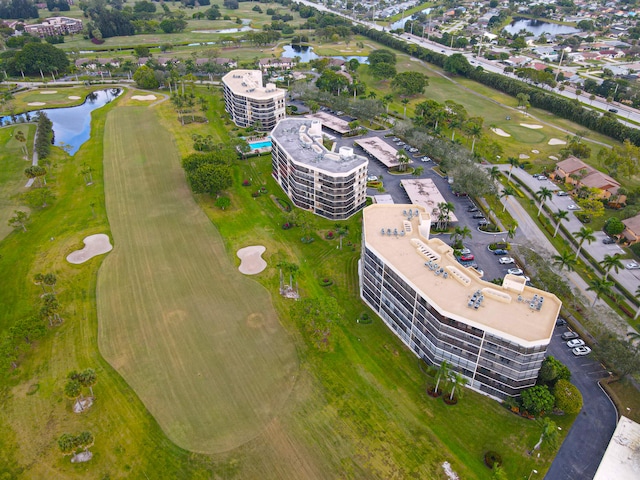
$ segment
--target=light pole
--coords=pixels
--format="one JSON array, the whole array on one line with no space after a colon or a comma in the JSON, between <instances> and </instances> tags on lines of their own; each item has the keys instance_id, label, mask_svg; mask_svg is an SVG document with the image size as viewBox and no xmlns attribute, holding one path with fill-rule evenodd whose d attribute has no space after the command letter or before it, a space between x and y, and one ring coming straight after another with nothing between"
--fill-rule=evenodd
<instances>
[{"instance_id":1,"label":"light pole","mask_svg":"<svg viewBox=\"0 0 640 480\"><path fill-rule=\"evenodd\" d=\"M559 62L558 69L555 76L554 81L557 82L557 79L560 72L561 64L563 59L564 53L571 50L570 47L565 47L567 48L562 49L561 56Z\"/></svg>"},{"instance_id":2,"label":"light pole","mask_svg":"<svg viewBox=\"0 0 640 480\"><path fill-rule=\"evenodd\" d=\"M532 476L535 472L536 475L538 472L537 470L533 469L528 477L528 479L526 480L530 480Z\"/></svg>"}]
</instances>

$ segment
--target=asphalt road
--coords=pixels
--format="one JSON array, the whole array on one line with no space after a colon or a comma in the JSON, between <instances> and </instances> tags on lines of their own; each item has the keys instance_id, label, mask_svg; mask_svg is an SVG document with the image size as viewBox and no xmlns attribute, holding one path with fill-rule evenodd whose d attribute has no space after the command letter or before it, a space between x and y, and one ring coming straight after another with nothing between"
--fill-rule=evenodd
<instances>
[{"instance_id":1,"label":"asphalt road","mask_svg":"<svg viewBox=\"0 0 640 480\"><path fill-rule=\"evenodd\" d=\"M583 397L584 405L583 409L576 419L545 477L546 480L587 480L593 478L616 427L617 421L617 413L611 401L597 383L599 379L607 377L609 373L591 355L579 357L574 356L560 337L562 333L568 331L567 327L556 327L552 340L547 352L569 367L572 374L571 382L579 389Z\"/></svg>"}]
</instances>

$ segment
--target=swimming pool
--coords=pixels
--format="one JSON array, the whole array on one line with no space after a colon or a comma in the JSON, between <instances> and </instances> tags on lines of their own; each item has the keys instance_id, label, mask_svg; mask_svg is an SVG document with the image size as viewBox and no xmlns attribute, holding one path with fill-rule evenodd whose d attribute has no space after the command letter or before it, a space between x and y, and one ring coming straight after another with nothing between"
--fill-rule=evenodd
<instances>
[{"instance_id":1,"label":"swimming pool","mask_svg":"<svg viewBox=\"0 0 640 480\"><path fill-rule=\"evenodd\" d=\"M255 150L263 148L271 148L272 146L271 140L269 138L269 140L257 142L249 142L249 145L252 150Z\"/></svg>"}]
</instances>

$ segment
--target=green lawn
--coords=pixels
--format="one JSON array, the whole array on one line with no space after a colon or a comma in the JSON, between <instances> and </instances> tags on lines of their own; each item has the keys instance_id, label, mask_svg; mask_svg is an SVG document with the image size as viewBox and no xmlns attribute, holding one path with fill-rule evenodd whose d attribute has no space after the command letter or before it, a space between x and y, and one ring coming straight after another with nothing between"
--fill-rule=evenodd
<instances>
[{"instance_id":1,"label":"green lawn","mask_svg":"<svg viewBox=\"0 0 640 480\"><path fill-rule=\"evenodd\" d=\"M49 85L25 91L16 94L14 99L11 102L15 112L22 112L36 110L43 108L49 108L73 106L82 104L89 93L93 91L104 89L104 85L100 86L98 85L91 87L70 86ZM41 103L44 105L29 105L29 103Z\"/></svg>"},{"instance_id":2,"label":"green lawn","mask_svg":"<svg viewBox=\"0 0 640 480\"><path fill-rule=\"evenodd\" d=\"M322 235L336 223L317 219L313 244L301 244L301 229L281 230L284 214L269 195L283 196L270 175L270 156L255 157L234 166L235 187L230 190L231 208L222 212L205 196L197 201L219 232L219 237L191 200L178 165L179 155L189 151L192 133L206 133L220 139L226 138L219 91L214 92L208 125L181 127L169 101L152 108L126 106L127 95L94 112L92 138L72 159L58 151L53 182L58 199L51 208L36 212L29 232L12 234L0 243L0 277L7 280L0 291L0 330L38 306L39 288L31 282L34 272L56 272L65 322L25 355L20 368L1 383L9 394L0 398L0 466L13 476L22 467L26 478L234 478L238 479L329 478L445 478L441 465L448 460L462 479L491 479L491 474L481 459L488 448L502 453L508 478L525 478L533 468L544 473L554 453L543 449L540 459L526 455L540 436L538 424L513 415L492 400L468 390L456 407L428 397L424 389L432 380L416 357L376 318L370 326L354 321L366 309L358 297L357 261L359 257L360 215L342 223L350 228L342 249ZM150 410L173 439L184 433L164 424L165 415L178 415L167 411L175 387L211 392L210 404L231 413L237 407L223 404L225 399L254 397L234 391L235 376L217 391L197 383L223 373L256 377L224 357L214 366L197 363L213 354L202 346L215 332L203 326L190 345L176 324L188 325L195 318L181 315L192 305L177 298L191 290L211 295L212 300L235 287L236 249L254 243L266 245L268 268L256 278L251 297L235 305L244 320L267 290L280 321L270 339L287 338L279 358L265 357L266 366L290 365L292 340L300 365L282 382L293 386L277 416L269 416L270 403L253 417L270 418L250 441L220 454L204 455L183 451L165 436ZM303 297L334 296L345 312L332 326L333 352L318 352L307 336L304 321L293 321L289 311L292 301L279 297L277 263L282 259L299 264L298 284ZM98 369L97 403L86 415L73 415L62 391L68 370L91 367ZM60 455L54 441L61 433L91 430L96 437L93 461L76 466ZM88 233L111 233L116 249L77 267L63 260ZM136 383L166 382L167 376L149 365L150 361L167 362L172 357L177 362L167 366L174 382L161 397L148 399ZM137 321L104 317L104 308L132 308L131 298L153 285L159 296L142 298ZM98 326L102 345L121 342L130 349L107 354L140 373L124 371L135 390L98 354ZM205 309L211 324L220 325L230 308L193 295L191 304ZM93 187L85 187L77 171L85 161L95 168ZM255 187L265 185L270 193L253 199L250 188L239 186L245 178L252 178ZM217 274L210 271L212 264L229 273L222 284L199 285ZM212 419L222 425L218 441L230 441L227 419ZM105 141L107 206L103 203L103 137ZM193 396L191 405L171 404L198 412L204 400ZM252 340L260 331L246 332L241 325L229 325ZM138 364L130 362L149 346L154 348ZM136 266L144 268L136 278L121 273ZM104 335L107 323L128 329ZM144 141L146 128L154 130L153 146ZM555 420L567 431L572 418L564 417ZM105 288L119 289L119 298L106 297ZM319 281L326 276L335 281L331 287L321 287ZM103 269L96 299L97 269L105 260ZM127 263L119 258L128 251L136 253ZM183 232L166 231L164 224L187 230ZM200 252L198 265L187 251ZM164 350L166 358L159 358L154 349ZM133 215L138 222L118 218ZM239 418L239 428L251 428ZM95 216L88 204L95 200ZM189 349L185 357L176 353ZM228 354L232 347L220 346Z\"/></svg>"},{"instance_id":3,"label":"green lawn","mask_svg":"<svg viewBox=\"0 0 640 480\"><path fill-rule=\"evenodd\" d=\"M0 241L13 230L7 224L16 209L27 210L20 195L27 191L24 187L27 180L24 174L24 169L31 165L31 156L35 127L31 125L20 125L0 128ZM27 140L23 145L13 137L18 131L22 131ZM24 147L28 146L29 154L28 161L25 157Z\"/></svg>"}]
</instances>

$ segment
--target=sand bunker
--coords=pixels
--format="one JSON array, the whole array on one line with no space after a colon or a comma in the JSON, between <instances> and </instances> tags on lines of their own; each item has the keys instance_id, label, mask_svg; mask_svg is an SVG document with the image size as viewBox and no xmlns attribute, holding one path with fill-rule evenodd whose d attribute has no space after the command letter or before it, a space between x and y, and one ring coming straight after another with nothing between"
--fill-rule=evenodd
<instances>
[{"instance_id":1,"label":"sand bunker","mask_svg":"<svg viewBox=\"0 0 640 480\"><path fill-rule=\"evenodd\" d=\"M548 145L565 145L566 143L566 141L556 138L552 138L548 141Z\"/></svg>"},{"instance_id":2,"label":"sand bunker","mask_svg":"<svg viewBox=\"0 0 640 480\"><path fill-rule=\"evenodd\" d=\"M520 154L519 157L521 159L526 159L530 158L530 156L525 154Z\"/></svg>"},{"instance_id":3,"label":"sand bunker","mask_svg":"<svg viewBox=\"0 0 640 480\"><path fill-rule=\"evenodd\" d=\"M539 154L540 152L538 150L534 149L530 151L535 154Z\"/></svg>"},{"instance_id":4,"label":"sand bunker","mask_svg":"<svg viewBox=\"0 0 640 480\"><path fill-rule=\"evenodd\" d=\"M78 96L68 96L68 99L73 100L78 100L82 97Z\"/></svg>"},{"instance_id":5,"label":"sand bunker","mask_svg":"<svg viewBox=\"0 0 640 480\"><path fill-rule=\"evenodd\" d=\"M39 93L47 95L48 94L54 94L59 93L55 90L44 90Z\"/></svg>"},{"instance_id":6,"label":"sand bunker","mask_svg":"<svg viewBox=\"0 0 640 480\"><path fill-rule=\"evenodd\" d=\"M96 234L86 237L83 241L85 245L83 249L75 251L68 255L66 259L69 263L76 264L81 264L94 257L111 251L113 247L107 234Z\"/></svg>"},{"instance_id":7,"label":"sand bunker","mask_svg":"<svg viewBox=\"0 0 640 480\"><path fill-rule=\"evenodd\" d=\"M557 161L558 159L558 157L553 155L550 155L548 158L552 160Z\"/></svg>"},{"instance_id":8,"label":"sand bunker","mask_svg":"<svg viewBox=\"0 0 640 480\"><path fill-rule=\"evenodd\" d=\"M542 125L532 124L520 123L520 126L531 129L540 129L544 127Z\"/></svg>"},{"instance_id":9,"label":"sand bunker","mask_svg":"<svg viewBox=\"0 0 640 480\"><path fill-rule=\"evenodd\" d=\"M31 102L26 105L31 106L42 106L47 104L44 102Z\"/></svg>"},{"instance_id":10,"label":"sand bunker","mask_svg":"<svg viewBox=\"0 0 640 480\"><path fill-rule=\"evenodd\" d=\"M135 95L131 97L133 100L148 101L156 100L158 98L154 95L148 95L144 96L140 95Z\"/></svg>"},{"instance_id":11,"label":"sand bunker","mask_svg":"<svg viewBox=\"0 0 640 480\"><path fill-rule=\"evenodd\" d=\"M508 137L512 136L500 128L491 128L491 132L492 131L496 134L502 137Z\"/></svg>"},{"instance_id":12,"label":"sand bunker","mask_svg":"<svg viewBox=\"0 0 640 480\"><path fill-rule=\"evenodd\" d=\"M240 272L246 275L254 275L260 273L266 268L267 264L265 260L260 256L266 251L266 247L262 246L249 246L238 250L237 255L241 261L239 268Z\"/></svg>"}]
</instances>

